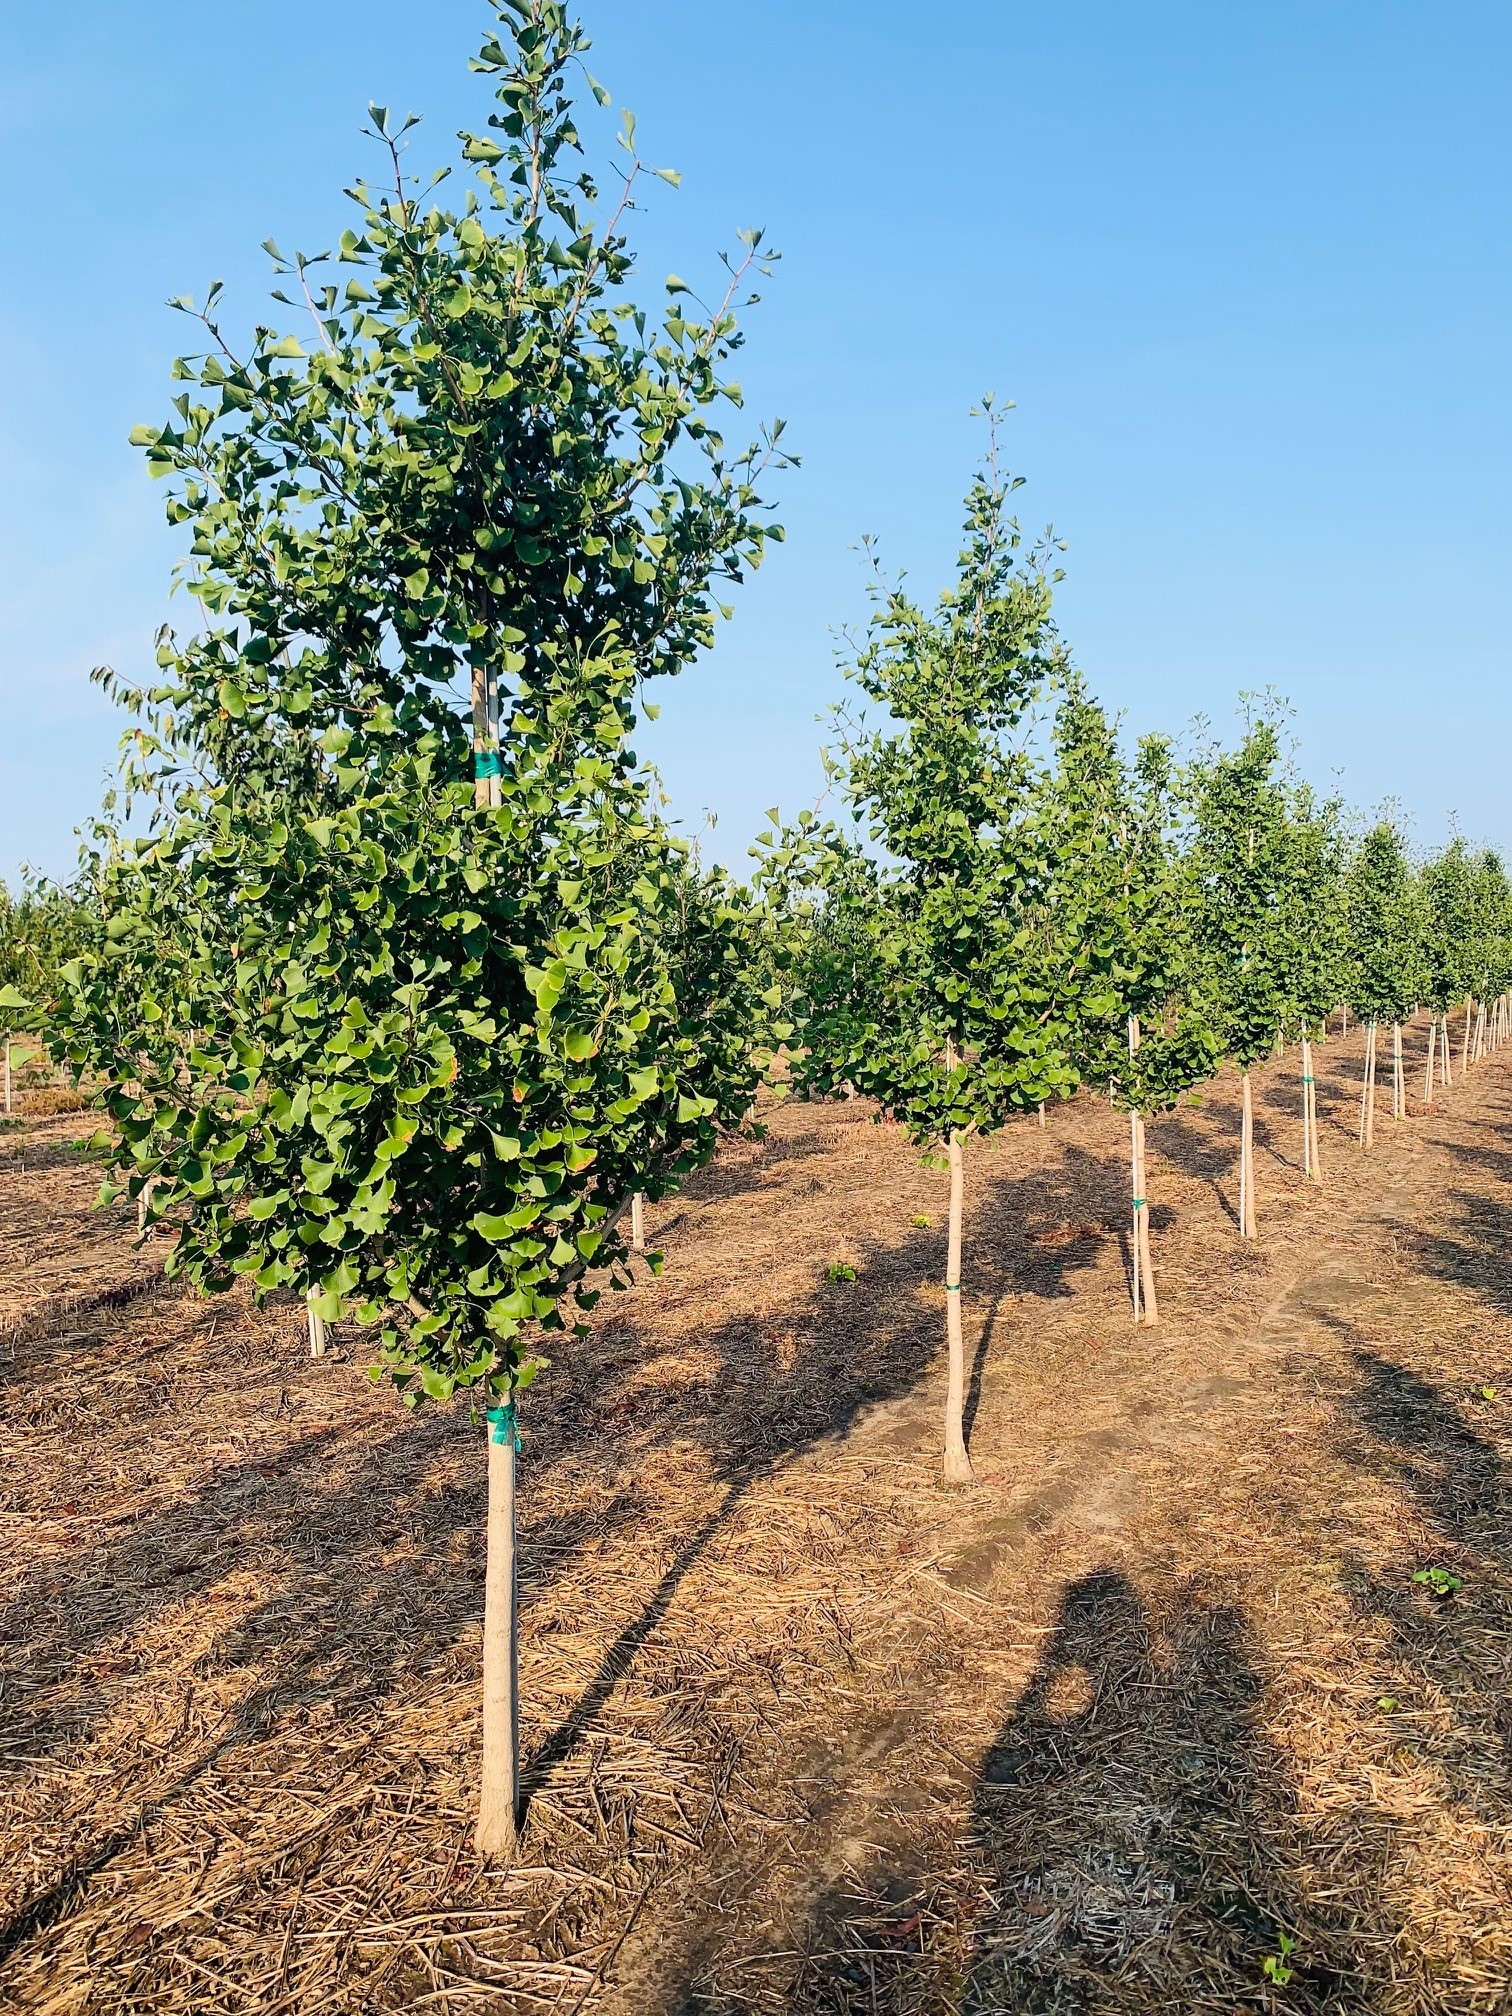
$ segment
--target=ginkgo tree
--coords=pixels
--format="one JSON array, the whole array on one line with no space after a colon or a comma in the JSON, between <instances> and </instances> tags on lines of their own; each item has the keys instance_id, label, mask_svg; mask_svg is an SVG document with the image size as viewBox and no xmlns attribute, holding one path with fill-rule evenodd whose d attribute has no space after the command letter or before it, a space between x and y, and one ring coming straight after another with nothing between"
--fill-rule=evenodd
<instances>
[{"instance_id":1,"label":"ginkgo tree","mask_svg":"<svg viewBox=\"0 0 1512 2016\"><path fill-rule=\"evenodd\" d=\"M1316 1182L1323 1181L1312 1039L1325 1031L1327 1014L1337 1005L1345 986L1346 956L1344 881L1347 856L1343 803L1336 797L1322 798L1304 782L1287 787L1278 842L1277 910L1268 953L1279 999L1281 1035L1298 1042L1300 1052L1303 1175Z\"/></svg>"},{"instance_id":2,"label":"ginkgo tree","mask_svg":"<svg viewBox=\"0 0 1512 2016\"><path fill-rule=\"evenodd\" d=\"M1158 735L1141 740L1132 765L1124 760L1113 725L1078 677L1067 675L1053 722L1054 764L1041 781L1038 810L1048 868L1046 895L1059 962L1066 972L1087 964L1101 985L1101 998L1086 997L1070 1043L1080 1081L1107 1091L1130 1118L1131 1232L1131 1297L1135 1322L1158 1323L1159 1303L1152 1256L1145 1123L1211 1075L1217 1046L1210 1006L1203 998L1193 928L1195 908L1189 858L1182 849L1170 746Z\"/></svg>"},{"instance_id":3,"label":"ginkgo tree","mask_svg":"<svg viewBox=\"0 0 1512 2016\"><path fill-rule=\"evenodd\" d=\"M584 166L569 87L589 45L558 0L503 0L475 64L498 92L486 129L462 138L472 182L450 208L406 173L402 123L371 114L388 186L359 185L332 281L315 258L278 261L310 311L301 335L261 327L238 346L212 297L199 314L209 344L174 368L188 386L169 424L139 431L191 546L185 581L204 618L193 636L163 635L151 692L109 682L136 715L126 782L149 816L106 850L104 944L70 967L59 1018L73 1063L104 1074L121 1179L177 1231L168 1266L204 1289L309 1295L323 1320L354 1319L409 1405L470 1392L487 1419L489 1491L480 1852L508 1852L520 1809L514 1523L519 1399L546 1360L542 1344L593 1305L592 1276L625 1279L620 1219L635 1192L664 1195L747 1113L761 1069L751 896L697 862L658 818L656 792L630 746L645 681L681 669L710 639L721 584L740 580L776 532L756 486L772 440L728 448L719 421L740 399L727 372L760 243L753 232L708 309L675 280L660 322L633 303L624 220L643 171L629 146L611 207Z\"/></svg>"},{"instance_id":4,"label":"ginkgo tree","mask_svg":"<svg viewBox=\"0 0 1512 2016\"><path fill-rule=\"evenodd\" d=\"M1192 828L1190 844L1205 992L1212 1004L1219 1049L1241 1072L1242 1111L1238 1217L1241 1237L1256 1236L1251 1069L1273 1049L1283 1018L1284 1000L1275 956L1282 888L1285 880L1285 790L1279 773L1280 745L1275 721L1265 716L1251 721L1237 750L1209 750L1193 762L1186 781Z\"/></svg>"},{"instance_id":5,"label":"ginkgo tree","mask_svg":"<svg viewBox=\"0 0 1512 2016\"><path fill-rule=\"evenodd\" d=\"M1366 1025L1366 1055L1363 1069L1359 1141L1366 1150L1373 1146L1379 1027L1387 1023L1393 1030L1393 1118L1406 1119L1407 1110L1400 1028L1426 993L1429 982L1419 891L1402 835L1392 816L1378 817L1359 842L1345 882L1349 980L1352 1008Z\"/></svg>"},{"instance_id":6,"label":"ginkgo tree","mask_svg":"<svg viewBox=\"0 0 1512 2016\"><path fill-rule=\"evenodd\" d=\"M800 1027L792 1065L794 1088L807 1096L859 1090L948 1167L950 1188L945 1282L947 1366L943 1473L954 1484L973 1478L964 1434L963 1249L966 1144L1076 1087L1070 1040L1079 1015L1112 1010L1106 984L1087 960L1063 962L1047 924L1046 887L1052 861L1035 803L1036 768L1018 733L1062 661L1051 613L1053 547L1026 539L1007 504L1021 480L1000 472L995 434L987 466L970 488L957 575L931 611L875 573L871 627L846 669L868 703L865 718L849 721L832 762L832 784L851 816L850 826L809 816L779 836L764 836L765 874L790 908L799 895L811 914L792 973Z\"/></svg>"}]
</instances>

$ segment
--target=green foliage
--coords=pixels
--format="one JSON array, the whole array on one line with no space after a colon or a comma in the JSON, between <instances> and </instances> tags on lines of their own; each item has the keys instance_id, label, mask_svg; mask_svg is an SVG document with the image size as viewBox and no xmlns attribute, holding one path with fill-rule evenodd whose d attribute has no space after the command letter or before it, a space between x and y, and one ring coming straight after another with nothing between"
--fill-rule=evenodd
<instances>
[{"instance_id":1,"label":"green foliage","mask_svg":"<svg viewBox=\"0 0 1512 2016\"><path fill-rule=\"evenodd\" d=\"M834 1261L827 1265L825 1271L825 1281L831 1285L841 1285L854 1283L858 1277L855 1267L846 1262Z\"/></svg>"},{"instance_id":2,"label":"green foliage","mask_svg":"<svg viewBox=\"0 0 1512 2016\"><path fill-rule=\"evenodd\" d=\"M1463 840L1456 837L1446 848L1423 864L1418 877L1418 900L1425 971L1424 996L1428 1006L1440 1015L1462 1003L1474 987L1474 893L1470 856Z\"/></svg>"},{"instance_id":3,"label":"green foliage","mask_svg":"<svg viewBox=\"0 0 1512 2016\"><path fill-rule=\"evenodd\" d=\"M1274 721L1263 719L1252 723L1237 751L1211 752L1192 765L1186 783L1192 821L1191 872L1197 896L1197 935L1207 997L1211 1000L1220 1052L1245 1070L1270 1053L1288 1005L1275 953L1283 934L1283 898L1289 867L1286 793L1278 774L1280 748Z\"/></svg>"},{"instance_id":4,"label":"green foliage","mask_svg":"<svg viewBox=\"0 0 1512 2016\"><path fill-rule=\"evenodd\" d=\"M1286 790L1283 825L1279 837L1276 912L1268 950L1284 1035L1292 1038L1315 1032L1346 992L1348 968L1345 902L1346 845L1342 802L1336 797L1321 801L1307 785L1293 785Z\"/></svg>"},{"instance_id":5,"label":"green foliage","mask_svg":"<svg viewBox=\"0 0 1512 2016\"><path fill-rule=\"evenodd\" d=\"M1112 726L1076 676L1067 674L1054 722L1055 766L1040 781L1038 815L1049 867L1047 884L1051 939L1067 969L1083 963L1094 988L1083 995L1073 1043L1080 1078L1113 1091L1119 1104L1147 1113L1167 1108L1213 1071L1217 1043L1196 952L1194 895L1189 860L1180 849L1169 746L1157 736L1141 742L1133 770L1123 761ZM1130 1018L1138 1019L1140 1044L1130 1052Z\"/></svg>"},{"instance_id":6,"label":"green foliage","mask_svg":"<svg viewBox=\"0 0 1512 2016\"><path fill-rule=\"evenodd\" d=\"M1418 886L1409 864L1401 834L1389 817L1374 824L1360 843L1346 880L1346 905L1350 1005L1363 1020L1402 1023L1428 991L1429 970L1423 949L1423 928Z\"/></svg>"},{"instance_id":7,"label":"green foliage","mask_svg":"<svg viewBox=\"0 0 1512 2016\"><path fill-rule=\"evenodd\" d=\"M1294 1937L1280 1931L1277 1935L1277 1954L1266 1956L1262 1964L1262 1971L1273 1984L1284 1987L1292 1981L1295 1970L1289 1963L1297 1943Z\"/></svg>"},{"instance_id":8,"label":"green foliage","mask_svg":"<svg viewBox=\"0 0 1512 2016\"><path fill-rule=\"evenodd\" d=\"M616 1225L633 1191L661 1197L745 1114L762 1068L755 1046L771 1016L752 980L760 923L755 903L664 829L629 743L642 682L680 669L709 639L717 584L740 578L775 533L752 486L767 447L728 451L712 416L740 399L724 368L740 340L732 302L758 252L754 233L719 306L695 316L681 287L658 327L623 292L632 270L617 210L598 223L566 86L587 45L560 5L504 6L475 66L498 83L488 134L463 136L477 179L458 209L425 202L403 172L398 129L375 107L373 128L394 173L388 194L357 186L358 226L340 240L346 288L312 282L319 260L279 261L312 304L313 344L263 328L235 355L209 303L210 354L180 361L177 420L139 435L193 544L187 584L205 614L197 636L160 641L161 685L144 695L107 680L135 712L124 783L151 813L145 838L104 837L104 941L69 966L61 1017L68 1057L105 1074L126 1185L179 1227L171 1267L207 1289L314 1290L316 1313L377 1325L381 1356L411 1401L483 1382L497 1395L527 1385L536 1365L521 1336L595 1300L584 1278L625 1261Z\"/></svg>"},{"instance_id":9,"label":"green foliage","mask_svg":"<svg viewBox=\"0 0 1512 2016\"><path fill-rule=\"evenodd\" d=\"M851 1086L870 1094L924 1146L936 1146L953 1131L985 1130L1076 1087L1072 1032L1088 1004L1105 1013L1105 990L1084 959L1067 965L1049 927L1047 843L1037 812L1033 764L1015 739L1032 704L1062 663L1051 619L1051 545L1028 545L1006 502L1020 481L998 473L995 444L989 464L970 489L956 580L930 612L875 575L872 623L847 672L887 724L847 720L832 775L854 821L849 833L808 815L780 837L762 836L763 874L782 908L802 921L792 943L790 977L802 1004L802 1046L793 1059L794 1086L807 1095Z\"/></svg>"},{"instance_id":10,"label":"green foliage","mask_svg":"<svg viewBox=\"0 0 1512 2016\"><path fill-rule=\"evenodd\" d=\"M1444 1600L1451 1596L1463 1586L1462 1579L1443 1566L1429 1566L1415 1571L1412 1578L1413 1582L1427 1587L1435 1597Z\"/></svg>"},{"instance_id":11,"label":"green foliage","mask_svg":"<svg viewBox=\"0 0 1512 2016\"><path fill-rule=\"evenodd\" d=\"M13 1031L46 1024L60 987L62 969L98 932L98 921L85 883L68 889L39 876L27 874L15 895L0 881L0 1026Z\"/></svg>"}]
</instances>

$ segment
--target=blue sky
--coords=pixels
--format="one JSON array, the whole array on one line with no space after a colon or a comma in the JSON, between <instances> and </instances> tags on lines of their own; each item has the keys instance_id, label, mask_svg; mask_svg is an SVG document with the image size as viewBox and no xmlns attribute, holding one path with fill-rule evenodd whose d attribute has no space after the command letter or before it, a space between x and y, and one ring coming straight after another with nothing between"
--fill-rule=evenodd
<instances>
[{"instance_id":1,"label":"blue sky","mask_svg":"<svg viewBox=\"0 0 1512 2016\"><path fill-rule=\"evenodd\" d=\"M1427 8L1391 0L1267 0L1262 7L1068 0L1053 8L952 0L928 10L887 0L602 0L588 11L596 72L638 115L643 153L684 173L640 223L647 296L672 269L695 281L741 225L761 223L786 256L753 319L741 376L753 412L782 414L805 465L781 484L788 539L747 592L711 659L665 690L653 752L689 822L718 813L718 851L738 862L767 805L797 806L817 789L818 716L839 692L831 630L864 612L860 534L931 594L948 566L979 436L967 412L984 389L1017 402L1005 439L1029 522L1052 521L1069 546L1060 622L1094 688L1137 729L1179 729L1200 710L1228 729L1238 689L1277 685L1294 702L1304 770L1365 806L1395 794L1425 846L1443 838L1451 811L1470 835L1512 845L1504 782L1512 714L1509 310L1512 306L1512 9L1500 0ZM340 188L370 164L359 130L368 98L423 112L422 155L486 113L486 86L465 68L487 10L469 0L274 9L242 0L22 3L0 29L0 158L10 222L0 319L0 876L28 860L59 873L98 794L119 725L86 676L95 662L145 669L177 548L127 431L166 411L169 361L188 332L161 303L224 276L233 319L249 323L266 302L261 238L316 250L347 222Z\"/></svg>"}]
</instances>

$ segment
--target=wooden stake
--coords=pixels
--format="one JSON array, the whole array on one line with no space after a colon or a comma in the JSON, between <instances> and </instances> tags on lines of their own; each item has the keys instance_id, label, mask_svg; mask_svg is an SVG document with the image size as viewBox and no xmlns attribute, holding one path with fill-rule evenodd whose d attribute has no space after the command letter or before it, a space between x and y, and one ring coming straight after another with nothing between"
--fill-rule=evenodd
<instances>
[{"instance_id":1,"label":"wooden stake","mask_svg":"<svg viewBox=\"0 0 1512 2016\"><path fill-rule=\"evenodd\" d=\"M1403 1066L1401 1029L1400 1024L1393 1023L1393 1119L1399 1121L1406 1119L1405 1088Z\"/></svg>"},{"instance_id":2,"label":"wooden stake","mask_svg":"<svg viewBox=\"0 0 1512 2016\"><path fill-rule=\"evenodd\" d=\"M1133 1322L1140 1323L1142 1314L1141 1278L1140 1208L1141 1200L1139 1164L1138 1115L1130 1109L1130 1153L1132 1212L1131 1239L1131 1290Z\"/></svg>"},{"instance_id":3,"label":"wooden stake","mask_svg":"<svg viewBox=\"0 0 1512 2016\"><path fill-rule=\"evenodd\" d=\"M948 1372L945 1416L944 1477L949 1484L973 1483L974 1473L964 1439L965 1363L961 1307L961 1279L964 1191L963 1152L959 1134L952 1129L947 1143L950 1185L946 1295Z\"/></svg>"},{"instance_id":4,"label":"wooden stake","mask_svg":"<svg viewBox=\"0 0 1512 2016\"><path fill-rule=\"evenodd\" d=\"M1253 1128L1253 1105L1250 1073L1246 1069L1242 1076L1241 1198L1241 1237L1252 1238L1256 1236L1256 1219L1254 1195Z\"/></svg>"},{"instance_id":5,"label":"wooden stake","mask_svg":"<svg viewBox=\"0 0 1512 2016\"><path fill-rule=\"evenodd\" d=\"M633 1195L631 1205L631 1243L633 1251L640 1252L645 1251L644 1230L644 1194L638 1192Z\"/></svg>"},{"instance_id":6,"label":"wooden stake","mask_svg":"<svg viewBox=\"0 0 1512 2016\"><path fill-rule=\"evenodd\" d=\"M1452 1083L1452 1057L1448 1013L1442 1017L1440 1024L1440 1085L1446 1087Z\"/></svg>"},{"instance_id":7,"label":"wooden stake","mask_svg":"<svg viewBox=\"0 0 1512 2016\"><path fill-rule=\"evenodd\" d=\"M1437 1037L1438 1025L1437 1014L1430 1015L1429 1036L1425 1065L1423 1099L1424 1107L1431 1107L1433 1100L1435 1054L1437 1046Z\"/></svg>"},{"instance_id":8,"label":"wooden stake","mask_svg":"<svg viewBox=\"0 0 1512 2016\"><path fill-rule=\"evenodd\" d=\"M490 1410L488 1453L487 1555L483 1648L483 1747L476 1849L485 1864L508 1860L515 1853L519 1828L518 1625L516 1507L517 1455L513 1407Z\"/></svg>"},{"instance_id":9,"label":"wooden stake","mask_svg":"<svg viewBox=\"0 0 1512 2016\"><path fill-rule=\"evenodd\" d=\"M13 1110L12 1081L11 1036L7 1034L4 1040L3 1075L3 1089L4 1111L7 1116L11 1115Z\"/></svg>"},{"instance_id":10,"label":"wooden stake","mask_svg":"<svg viewBox=\"0 0 1512 2016\"><path fill-rule=\"evenodd\" d=\"M1461 1061L1461 1077L1463 1078L1468 1071L1471 1023L1472 998L1467 995L1465 1010L1465 1022Z\"/></svg>"},{"instance_id":11,"label":"wooden stake","mask_svg":"<svg viewBox=\"0 0 1512 2016\"><path fill-rule=\"evenodd\" d=\"M307 1320L311 1357L318 1360L324 1356L327 1342L327 1328L324 1320L317 1312L314 1306L315 1300L320 1291L312 1287L307 1293Z\"/></svg>"}]
</instances>

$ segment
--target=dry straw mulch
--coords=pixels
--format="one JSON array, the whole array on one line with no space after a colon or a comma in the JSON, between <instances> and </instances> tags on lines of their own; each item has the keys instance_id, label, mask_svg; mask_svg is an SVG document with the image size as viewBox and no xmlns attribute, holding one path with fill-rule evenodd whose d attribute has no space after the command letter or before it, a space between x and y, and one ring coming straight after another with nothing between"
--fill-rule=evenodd
<instances>
[{"instance_id":1,"label":"dry straw mulch","mask_svg":"<svg viewBox=\"0 0 1512 2016\"><path fill-rule=\"evenodd\" d=\"M967 1269L977 1487L952 1495L936 1483L944 1184L861 1105L778 1111L766 1144L734 1143L688 1194L652 1215L667 1273L605 1304L532 1397L523 1485L524 1692L532 1793L527 1858L502 1874L474 1868L467 1829L477 1755L483 1451L461 1408L411 1417L361 1377L361 1340L312 1365L297 1312L170 1291L122 1215L87 1211L97 1179L71 1118L31 1116L0 1132L0 1605L0 2006L63 2012L567 2011L739 2016L752 2012L1353 2011L1422 2016L1511 2009L1512 1505L1512 1269L1507 1261L1509 1052L1360 1156L1352 1142L1355 1036L1320 1056L1326 1187L1301 1183L1294 1058L1260 1076L1259 1245L1243 1248L1232 1225L1235 1085L1149 1128L1162 1328L1127 1322L1125 1129L1086 1099L971 1156ZM1460 1580L1443 1598L1413 1575L1432 1566Z\"/></svg>"}]
</instances>

